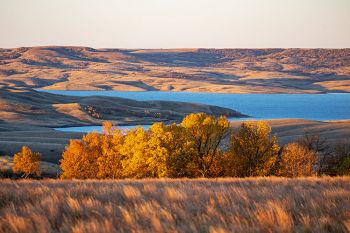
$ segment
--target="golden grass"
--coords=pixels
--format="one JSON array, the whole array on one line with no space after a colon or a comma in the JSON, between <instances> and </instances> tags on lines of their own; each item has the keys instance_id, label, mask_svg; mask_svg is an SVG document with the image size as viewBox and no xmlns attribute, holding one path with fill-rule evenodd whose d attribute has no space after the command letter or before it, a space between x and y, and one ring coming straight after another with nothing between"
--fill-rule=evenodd
<instances>
[{"instance_id":1,"label":"golden grass","mask_svg":"<svg viewBox=\"0 0 350 233\"><path fill-rule=\"evenodd\" d=\"M198 179L194 180L182 179L139 180L103 181L70 181L48 180L40 181L28 180L18 181L4 180L0 181L0 232L350 232L350 177L324 178L303 178L297 179L273 178L221 179Z\"/></svg>"}]
</instances>

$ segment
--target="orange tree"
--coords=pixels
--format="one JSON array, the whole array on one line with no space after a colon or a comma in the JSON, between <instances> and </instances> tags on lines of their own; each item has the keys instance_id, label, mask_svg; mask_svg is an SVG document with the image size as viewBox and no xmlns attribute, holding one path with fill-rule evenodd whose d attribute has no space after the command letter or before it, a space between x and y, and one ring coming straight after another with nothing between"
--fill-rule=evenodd
<instances>
[{"instance_id":1,"label":"orange tree","mask_svg":"<svg viewBox=\"0 0 350 233\"><path fill-rule=\"evenodd\" d=\"M278 174L282 176L291 177L310 176L316 174L313 167L315 163L316 159L316 154L314 151L307 148L297 143L289 143L283 148L279 164L279 170Z\"/></svg>"},{"instance_id":2,"label":"orange tree","mask_svg":"<svg viewBox=\"0 0 350 233\"><path fill-rule=\"evenodd\" d=\"M13 168L12 168L15 173L22 173L26 178L31 175L35 175L40 176L41 174L40 164L41 158L41 154L36 152L32 152L30 148L26 146L23 146L21 150L21 151L14 155L13 161L14 163Z\"/></svg>"},{"instance_id":3,"label":"orange tree","mask_svg":"<svg viewBox=\"0 0 350 233\"><path fill-rule=\"evenodd\" d=\"M101 136L97 132L93 132L84 136L82 140L71 140L69 144L63 154L63 158L61 160L62 178L67 178L88 179L97 178L99 167L97 161L101 154Z\"/></svg>"},{"instance_id":4,"label":"orange tree","mask_svg":"<svg viewBox=\"0 0 350 233\"><path fill-rule=\"evenodd\" d=\"M101 140L100 147L101 145L101 153L97 160L98 170L97 177L102 179L105 178L122 178L122 167L121 163L122 157L120 150L123 144L123 136L122 131L115 128L113 126L110 122L104 122L102 131Z\"/></svg>"}]
</instances>

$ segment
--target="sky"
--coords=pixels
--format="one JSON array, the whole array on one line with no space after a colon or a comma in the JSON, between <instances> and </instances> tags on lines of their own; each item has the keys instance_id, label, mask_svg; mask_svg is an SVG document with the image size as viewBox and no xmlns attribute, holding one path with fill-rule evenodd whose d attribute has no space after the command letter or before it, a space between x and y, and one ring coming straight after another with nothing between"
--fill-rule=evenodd
<instances>
[{"instance_id":1,"label":"sky","mask_svg":"<svg viewBox=\"0 0 350 233\"><path fill-rule=\"evenodd\" d=\"M296 48L350 48L350 0L0 0L0 48L10 48L28 46L62 45L83 46L98 48Z\"/></svg>"}]
</instances>

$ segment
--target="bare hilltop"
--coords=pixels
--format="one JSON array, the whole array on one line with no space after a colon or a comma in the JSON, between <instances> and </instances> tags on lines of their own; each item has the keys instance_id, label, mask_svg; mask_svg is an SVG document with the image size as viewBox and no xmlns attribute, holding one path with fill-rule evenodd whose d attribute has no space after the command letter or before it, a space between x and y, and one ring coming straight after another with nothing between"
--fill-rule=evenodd
<instances>
[{"instance_id":1,"label":"bare hilltop","mask_svg":"<svg viewBox=\"0 0 350 233\"><path fill-rule=\"evenodd\" d=\"M134 91L190 91L230 93L309 93L350 92L350 49L178 49L168 50L164 49L154 50L128 49L96 49L85 47L52 46L48 47L37 47L6 49L0 49L0 85L11 87L23 87L62 90L111 90Z\"/></svg>"}]
</instances>

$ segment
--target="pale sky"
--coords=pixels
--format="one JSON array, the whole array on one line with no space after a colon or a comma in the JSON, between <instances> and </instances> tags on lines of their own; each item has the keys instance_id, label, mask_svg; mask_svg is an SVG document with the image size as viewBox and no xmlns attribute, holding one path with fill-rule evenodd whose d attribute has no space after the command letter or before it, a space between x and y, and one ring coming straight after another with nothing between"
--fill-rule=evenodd
<instances>
[{"instance_id":1,"label":"pale sky","mask_svg":"<svg viewBox=\"0 0 350 233\"><path fill-rule=\"evenodd\" d=\"M0 0L0 47L7 48L26 46L51 45L65 45L88 46L96 48L283 48L290 47L309 48L350 48L350 0Z\"/></svg>"}]
</instances>

